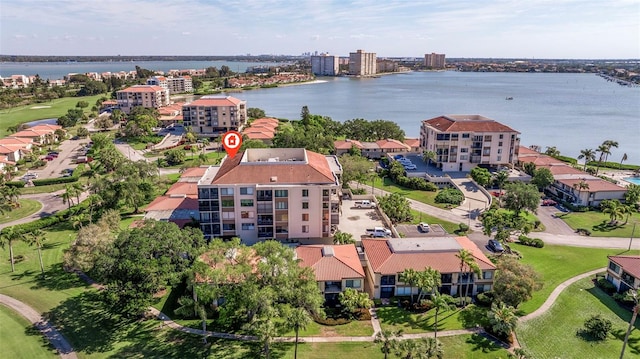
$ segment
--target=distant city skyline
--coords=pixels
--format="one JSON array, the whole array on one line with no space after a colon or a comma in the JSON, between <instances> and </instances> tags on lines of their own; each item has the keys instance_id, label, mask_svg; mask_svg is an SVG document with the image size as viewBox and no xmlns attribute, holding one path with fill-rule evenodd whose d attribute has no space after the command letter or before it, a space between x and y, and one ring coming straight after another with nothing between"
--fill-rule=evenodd
<instances>
[{"instance_id":1,"label":"distant city skyline","mask_svg":"<svg viewBox=\"0 0 640 359\"><path fill-rule=\"evenodd\" d=\"M9 55L190 55L299 55L303 53L327 53L344 57L358 49L377 53L378 57L421 57L430 52L446 54L447 58L501 58L640 59L640 0L584 1L569 0L511 1L507 0L469 1L322 1L241 1L121 0L99 1L71 0L1 0L0 5L0 54Z\"/></svg>"}]
</instances>

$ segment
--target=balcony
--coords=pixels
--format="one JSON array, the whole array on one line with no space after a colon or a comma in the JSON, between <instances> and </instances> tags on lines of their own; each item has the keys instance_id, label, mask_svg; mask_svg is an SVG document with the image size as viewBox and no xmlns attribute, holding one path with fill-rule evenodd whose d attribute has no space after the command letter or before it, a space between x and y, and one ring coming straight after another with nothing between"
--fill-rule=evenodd
<instances>
[{"instance_id":1,"label":"balcony","mask_svg":"<svg viewBox=\"0 0 640 359\"><path fill-rule=\"evenodd\" d=\"M325 282L325 286L324 291L326 293L338 293L342 291L342 289L341 282Z\"/></svg>"},{"instance_id":2,"label":"balcony","mask_svg":"<svg viewBox=\"0 0 640 359\"><path fill-rule=\"evenodd\" d=\"M271 201L273 200L273 196L271 195L258 195L257 197L257 201Z\"/></svg>"},{"instance_id":3,"label":"balcony","mask_svg":"<svg viewBox=\"0 0 640 359\"><path fill-rule=\"evenodd\" d=\"M271 231L269 232L258 232L258 238L273 238L273 232Z\"/></svg>"}]
</instances>

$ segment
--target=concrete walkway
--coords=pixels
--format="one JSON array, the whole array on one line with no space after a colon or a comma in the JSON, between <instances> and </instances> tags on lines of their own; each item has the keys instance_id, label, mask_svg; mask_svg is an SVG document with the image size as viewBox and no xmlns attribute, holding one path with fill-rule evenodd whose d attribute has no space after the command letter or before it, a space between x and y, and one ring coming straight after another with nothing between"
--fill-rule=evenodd
<instances>
[{"instance_id":1,"label":"concrete walkway","mask_svg":"<svg viewBox=\"0 0 640 359\"><path fill-rule=\"evenodd\" d=\"M20 198L31 199L40 202L42 206L38 211L28 216L6 223L0 224L0 229L37 220L51 215L57 212L68 208L67 204L63 203L61 195L66 191L64 190L60 190L58 191L49 193L33 194L29 194L21 195ZM80 196L80 201L85 200L88 196L88 192L84 191ZM73 201L75 204L75 197Z\"/></svg>"},{"instance_id":2,"label":"concrete walkway","mask_svg":"<svg viewBox=\"0 0 640 359\"><path fill-rule=\"evenodd\" d=\"M0 304L4 305L18 313L24 317L36 327L50 342L59 354L61 358L68 359L76 359L77 356L72 347L63 335L47 321L34 309L22 302L8 296L0 294Z\"/></svg>"}]
</instances>

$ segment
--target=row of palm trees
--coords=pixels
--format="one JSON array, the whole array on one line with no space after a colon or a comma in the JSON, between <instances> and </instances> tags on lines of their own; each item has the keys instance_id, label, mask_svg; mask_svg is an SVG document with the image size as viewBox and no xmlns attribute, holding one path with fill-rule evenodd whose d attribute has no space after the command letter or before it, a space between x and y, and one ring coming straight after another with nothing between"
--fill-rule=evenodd
<instances>
[{"instance_id":1,"label":"row of palm trees","mask_svg":"<svg viewBox=\"0 0 640 359\"><path fill-rule=\"evenodd\" d=\"M41 251L42 249L43 243L46 239L44 232L39 229L35 229L28 231L24 231L15 226L7 227L0 231L0 247L4 248L8 245L11 265L11 272L15 272L15 262L13 249L13 245L17 242L21 241L25 242L31 246L35 246L38 252L40 266L42 275L44 276L44 268Z\"/></svg>"},{"instance_id":2,"label":"row of palm trees","mask_svg":"<svg viewBox=\"0 0 640 359\"><path fill-rule=\"evenodd\" d=\"M598 160L596 170L596 175L598 175L602 163L607 163L608 157L611 153L611 148L619 148L619 142L612 140L606 140L594 150L589 148L581 150L578 159L584 159L585 162L583 170L586 171L588 163L596 161L596 156L598 156ZM627 156L625 152L621 158L620 165L629 158Z\"/></svg>"}]
</instances>

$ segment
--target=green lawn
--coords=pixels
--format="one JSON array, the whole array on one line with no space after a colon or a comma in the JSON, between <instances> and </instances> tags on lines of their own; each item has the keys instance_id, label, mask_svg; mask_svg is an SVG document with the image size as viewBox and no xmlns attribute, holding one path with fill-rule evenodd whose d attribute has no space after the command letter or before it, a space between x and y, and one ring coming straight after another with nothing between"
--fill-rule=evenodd
<instances>
[{"instance_id":1,"label":"green lawn","mask_svg":"<svg viewBox=\"0 0 640 359\"><path fill-rule=\"evenodd\" d=\"M433 331L435 310L430 310L424 313L412 313L395 306L379 307L377 310L382 329L388 329L394 331L401 329L404 333L420 333ZM438 316L438 331L463 329L464 328L473 328L478 324L482 325L485 321L486 313L486 309L474 305L470 305L463 309L457 309L445 312L440 312Z\"/></svg>"},{"instance_id":2,"label":"green lawn","mask_svg":"<svg viewBox=\"0 0 640 359\"><path fill-rule=\"evenodd\" d=\"M381 189L388 192L401 194L405 197L440 208L447 208L448 204L435 203L435 197L438 193L438 191L433 192L416 190L400 186L394 183L391 179L386 177L382 178L376 177L373 182L375 188ZM362 186L371 186L371 182L367 183L362 183Z\"/></svg>"},{"instance_id":3,"label":"green lawn","mask_svg":"<svg viewBox=\"0 0 640 359\"><path fill-rule=\"evenodd\" d=\"M640 235L640 213L636 212L631 215L627 223L623 223L627 220L626 214L622 220L619 220L617 225L609 226L610 218L608 215L598 211L590 211L584 212L559 213L558 216L568 224L573 229L584 228L591 231L591 236L598 237L614 237L631 238L633 227L633 223L637 223L635 236Z\"/></svg>"},{"instance_id":4,"label":"green lawn","mask_svg":"<svg viewBox=\"0 0 640 359\"><path fill-rule=\"evenodd\" d=\"M458 223L455 223L440 219L441 218L434 217L424 213L411 209L411 212L413 216L413 220L410 222L406 222L409 224L417 224L421 222L425 222L429 224L439 224L450 234L454 232L459 229Z\"/></svg>"},{"instance_id":5,"label":"green lawn","mask_svg":"<svg viewBox=\"0 0 640 359\"><path fill-rule=\"evenodd\" d=\"M42 208L42 204L36 200L28 199L19 199L20 207L17 208L0 216L0 223L6 223L14 221L31 215L37 212Z\"/></svg>"},{"instance_id":6,"label":"green lawn","mask_svg":"<svg viewBox=\"0 0 640 359\"><path fill-rule=\"evenodd\" d=\"M89 104L89 108L85 108L85 112L94 105L97 100L106 95L94 95L96 96L78 97L67 97L47 102L27 105L0 111L0 138L8 134L7 129L8 127L36 120L50 118L56 118L65 114L68 109L74 108L78 101L87 101Z\"/></svg>"},{"instance_id":7,"label":"green lawn","mask_svg":"<svg viewBox=\"0 0 640 359\"><path fill-rule=\"evenodd\" d=\"M593 285L592 278L585 278L567 288L559 297L556 303L542 316L521 324L517 332L520 343L530 351L533 358L618 358L631 313L623 309L607 295ZM584 321L594 314L599 314L613 322L613 330L605 342L592 342L586 341L577 336L576 332L583 327ZM640 357L640 323L636 321L636 329L632 332L626 352L625 358Z\"/></svg>"},{"instance_id":8,"label":"green lawn","mask_svg":"<svg viewBox=\"0 0 640 359\"><path fill-rule=\"evenodd\" d=\"M19 359L20 358L28 359L37 358L53 358L58 357L45 340L41 333L23 317L7 307L0 305L0 336L2 343L1 347L2 351L2 357Z\"/></svg>"},{"instance_id":9,"label":"green lawn","mask_svg":"<svg viewBox=\"0 0 640 359\"><path fill-rule=\"evenodd\" d=\"M627 251L618 249L607 249L561 246L547 245L543 248L535 248L512 243L511 247L522 253L523 257L522 262L533 266L537 272L541 273L544 285L541 290L534 292L532 299L520 305L519 309L525 313L531 313L542 305L552 291L561 283L568 279L580 274L599 268L604 268L607 264L607 255L625 254L634 255L640 254L638 250Z\"/></svg>"}]
</instances>

